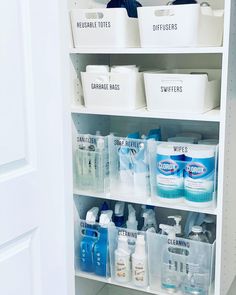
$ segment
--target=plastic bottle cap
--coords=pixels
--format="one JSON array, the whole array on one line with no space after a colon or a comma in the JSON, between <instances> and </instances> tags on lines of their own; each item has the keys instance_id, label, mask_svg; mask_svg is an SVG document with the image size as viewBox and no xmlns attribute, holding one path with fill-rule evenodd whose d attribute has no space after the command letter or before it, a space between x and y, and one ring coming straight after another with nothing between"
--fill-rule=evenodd
<instances>
[{"instance_id":1,"label":"plastic bottle cap","mask_svg":"<svg viewBox=\"0 0 236 295\"><path fill-rule=\"evenodd\" d=\"M200 226L193 226L192 228L192 232L195 233L202 233L203 231L202 227Z\"/></svg>"},{"instance_id":2,"label":"plastic bottle cap","mask_svg":"<svg viewBox=\"0 0 236 295\"><path fill-rule=\"evenodd\" d=\"M206 223L210 223L208 224L212 223L215 223L215 221L213 217L211 216L206 216L204 219L205 224Z\"/></svg>"}]
</instances>

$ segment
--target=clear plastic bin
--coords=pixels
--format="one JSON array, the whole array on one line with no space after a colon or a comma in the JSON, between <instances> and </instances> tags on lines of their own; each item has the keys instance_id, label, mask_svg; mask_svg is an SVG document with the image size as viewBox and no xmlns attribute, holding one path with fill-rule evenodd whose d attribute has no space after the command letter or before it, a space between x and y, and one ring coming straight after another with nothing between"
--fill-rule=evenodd
<instances>
[{"instance_id":1,"label":"clear plastic bin","mask_svg":"<svg viewBox=\"0 0 236 295\"><path fill-rule=\"evenodd\" d=\"M208 207L214 207L217 193L217 172L218 150L218 146L165 142L159 142L149 141L148 145L149 149L151 194L153 199L157 199L162 202L176 204L174 203L184 202L189 206L201 208Z\"/></svg>"},{"instance_id":2,"label":"clear plastic bin","mask_svg":"<svg viewBox=\"0 0 236 295\"><path fill-rule=\"evenodd\" d=\"M147 235L149 262L149 271L150 289L161 292L164 291L171 293L178 292L185 295L196 294L209 295L212 287L214 276L215 243L211 244L181 238L171 239L167 236L148 232Z\"/></svg>"},{"instance_id":3,"label":"clear plastic bin","mask_svg":"<svg viewBox=\"0 0 236 295\"><path fill-rule=\"evenodd\" d=\"M162 6L142 7L138 8L138 14L141 43L141 47L186 47L209 46L222 46L223 30L223 20L224 10L213 10L209 7L202 7L198 4L190 4L188 5L178 5Z\"/></svg>"},{"instance_id":4,"label":"clear plastic bin","mask_svg":"<svg viewBox=\"0 0 236 295\"><path fill-rule=\"evenodd\" d=\"M150 72L144 73L145 88L147 103L147 109L150 111L157 111L181 113L204 113L220 105L220 77L221 73L220 70L200 69L190 69L186 70L178 69L170 71Z\"/></svg>"},{"instance_id":5,"label":"clear plastic bin","mask_svg":"<svg viewBox=\"0 0 236 295\"><path fill-rule=\"evenodd\" d=\"M146 102L145 98L143 73L112 73L102 74L81 72L84 95L85 107L102 108L102 109L107 108L117 110L135 110L146 106Z\"/></svg>"},{"instance_id":6,"label":"clear plastic bin","mask_svg":"<svg viewBox=\"0 0 236 295\"><path fill-rule=\"evenodd\" d=\"M108 141L109 139L109 149L110 171L110 189L111 195L118 196L121 198L126 199L126 196L130 201L130 196L133 196L136 200L145 201L150 194L149 163L147 144L146 140L133 139L129 138L117 137L110 135Z\"/></svg>"},{"instance_id":7,"label":"clear plastic bin","mask_svg":"<svg viewBox=\"0 0 236 295\"><path fill-rule=\"evenodd\" d=\"M127 287L131 286L135 286L138 288L143 289L147 288L149 284L148 279L148 256L147 252L148 250L146 238L146 232L136 230L132 230L125 228L118 228L114 226L109 226L109 243L110 261L111 277L112 281L122 284ZM145 246L146 256L146 267L143 268L143 262L139 270L138 269L139 273L137 273L137 269L134 266L135 264L132 258L132 254L135 252L137 237L139 235L143 235L144 237L146 248ZM127 256L125 251L117 252L118 246L118 239L120 236L128 238L126 240L129 253ZM140 278L140 285L137 285L133 277ZM145 284L142 288L143 281L141 279L145 278Z\"/></svg>"},{"instance_id":8,"label":"clear plastic bin","mask_svg":"<svg viewBox=\"0 0 236 295\"><path fill-rule=\"evenodd\" d=\"M71 11L71 21L73 34L74 44L75 47L108 47L112 48L133 47L139 47L140 45L138 22L137 18L130 18L127 13L126 9L122 8L113 8L109 9L75 9Z\"/></svg>"},{"instance_id":9,"label":"clear plastic bin","mask_svg":"<svg viewBox=\"0 0 236 295\"><path fill-rule=\"evenodd\" d=\"M101 277L110 277L110 268L108 236L108 229L102 228L98 223L92 224L94 225L89 224L84 220L78 219L75 223L75 269L78 271L94 274ZM102 244L100 243L102 239Z\"/></svg>"},{"instance_id":10,"label":"clear plastic bin","mask_svg":"<svg viewBox=\"0 0 236 295\"><path fill-rule=\"evenodd\" d=\"M88 134L79 134L76 138L76 149L74 154L75 176L75 184L78 190L83 191L94 193L105 193L109 188L109 170L108 147L108 141L107 137L90 135Z\"/></svg>"}]
</instances>

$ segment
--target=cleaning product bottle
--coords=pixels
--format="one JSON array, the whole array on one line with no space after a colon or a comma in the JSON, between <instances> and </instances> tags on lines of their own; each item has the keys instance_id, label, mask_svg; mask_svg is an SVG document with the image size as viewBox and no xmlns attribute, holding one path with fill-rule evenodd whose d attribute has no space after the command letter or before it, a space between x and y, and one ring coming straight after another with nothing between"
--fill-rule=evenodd
<instances>
[{"instance_id":1,"label":"cleaning product bottle","mask_svg":"<svg viewBox=\"0 0 236 295\"><path fill-rule=\"evenodd\" d=\"M215 241L216 235L216 224L215 219L214 217L210 215L206 215L202 224L203 231L206 235L210 243L213 243Z\"/></svg>"},{"instance_id":2,"label":"cleaning product bottle","mask_svg":"<svg viewBox=\"0 0 236 295\"><path fill-rule=\"evenodd\" d=\"M118 282L122 283L126 283L130 281L131 279L131 257L129 248L128 244L128 240L127 236L123 235L119 235L118 238L118 246L116 250L115 251L115 280Z\"/></svg>"},{"instance_id":3,"label":"cleaning product bottle","mask_svg":"<svg viewBox=\"0 0 236 295\"><path fill-rule=\"evenodd\" d=\"M98 234L95 228L95 224L97 217L99 209L98 207L94 207L88 211L86 217L86 226L83 232L83 237L80 244L80 267L81 271L88 272L93 272L94 270L93 257L93 253L95 242L96 244Z\"/></svg>"},{"instance_id":4,"label":"cleaning product bottle","mask_svg":"<svg viewBox=\"0 0 236 295\"><path fill-rule=\"evenodd\" d=\"M136 212L134 208L130 203L128 206L129 215L128 216L128 221L127 219L126 225L127 229L136 230L137 230L138 224L138 223L136 219Z\"/></svg>"},{"instance_id":5,"label":"cleaning product bottle","mask_svg":"<svg viewBox=\"0 0 236 295\"><path fill-rule=\"evenodd\" d=\"M171 247L169 243L171 243L176 240L176 229L173 227L168 225L160 224L160 226L161 230L165 232L168 236L167 243L163 250L162 255L161 276L161 284L162 288L166 290L169 293L175 293L178 289L179 285L178 266L178 261L176 261L175 256L175 250L177 250L177 246Z\"/></svg>"},{"instance_id":6,"label":"cleaning product bottle","mask_svg":"<svg viewBox=\"0 0 236 295\"><path fill-rule=\"evenodd\" d=\"M125 222L124 217L124 211L125 203L123 202L116 202L115 206L114 215L114 220L115 226L120 227L124 227Z\"/></svg>"},{"instance_id":7,"label":"cleaning product bottle","mask_svg":"<svg viewBox=\"0 0 236 295\"><path fill-rule=\"evenodd\" d=\"M148 268L147 257L145 239L144 235L137 235L137 237L135 251L132 255L132 280L135 286L141 287L143 288L148 286Z\"/></svg>"},{"instance_id":8,"label":"cleaning product bottle","mask_svg":"<svg viewBox=\"0 0 236 295\"><path fill-rule=\"evenodd\" d=\"M195 4L199 3L195 0L176 0L172 2L173 5L177 5L190 4Z\"/></svg>"},{"instance_id":9,"label":"cleaning product bottle","mask_svg":"<svg viewBox=\"0 0 236 295\"><path fill-rule=\"evenodd\" d=\"M159 127L155 129L151 129L148 134L147 138L148 140L150 139L154 139L156 141L161 141L161 130L159 126L157 126Z\"/></svg>"},{"instance_id":10,"label":"cleaning product bottle","mask_svg":"<svg viewBox=\"0 0 236 295\"><path fill-rule=\"evenodd\" d=\"M155 211L152 209L148 209L144 211L143 216L144 220L144 224L142 228L142 231L146 231L148 230L155 233L157 230L157 224L155 216Z\"/></svg>"},{"instance_id":11,"label":"cleaning product bottle","mask_svg":"<svg viewBox=\"0 0 236 295\"><path fill-rule=\"evenodd\" d=\"M104 213L104 212L109 210L109 207L106 201L105 200L100 209L101 214Z\"/></svg>"},{"instance_id":12,"label":"cleaning product bottle","mask_svg":"<svg viewBox=\"0 0 236 295\"><path fill-rule=\"evenodd\" d=\"M108 4L107 3L107 8L126 8L127 12L129 17L136 18L138 17L137 12L137 7L141 7L142 6L138 1L134 0L110 0Z\"/></svg>"},{"instance_id":13,"label":"cleaning product bottle","mask_svg":"<svg viewBox=\"0 0 236 295\"><path fill-rule=\"evenodd\" d=\"M182 231L182 227L181 227L180 223L182 219L182 216L178 215L173 215L175 216L168 216L168 219L174 219L175 223L174 227L175 231L177 237L183 237Z\"/></svg>"},{"instance_id":14,"label":"cleaning product bottle","mask_svg":"<svg viewBox=\"0 0 236 295\"><path fill-rule=\"evenodd\" d=\"M193 226L192 228L192 232L190 233L189 238L191 240L202 242L209 243L209 241L206 235L206 234L203 233L203 228L200 226Z\"/></svg>"},{"instance_id":15,"label":"cleaning product bottle","mask_svg":"<svg viewBox=\"0 0 236 295\"><path fill-rule=\"evenodd\" d=\"M109 261L108 256L109 258L108 252L109 254L108 237L108 226L111 224L113 211L111 210L106 210L108 211L103 211L103 213L101 213L100 219L99 221L100 227L98 231L99 234L98 239L94 246L93 258L94 264L94 270L95 274L101 276L105 277L108 275L109 271Z\"/></svg>"},{"instance_id":16,"label":"cleaning product bottle","mask_svg":"<svg viewBox=\"0 0 236 295\"><path fill-rule=\"evenodd\" d=\"M201 145L199 146L192 146L185 155L185 159L187 163L185 166L185 177L184 182L185 202L188 204L199 207L208 207L213 204L214 200L215 188L216 158L216 152L214 146L207 146Z\"/></svg>"},{"instance_id":17,"label":"cleaning product bottle","mask_svg":"<svg viewBox=\"0 0 236 295\"><path fill-rule=\"evenodd\" d=\"M172 203L180 202L183 198L184 194L184 167L185 167L184 163L185 157L182 149L176 150L174 145L170 143L162 143L157 146L156 154L157 168L156 170L157 194L160 199L165 202Z\"/></svg>"}]
</instances>

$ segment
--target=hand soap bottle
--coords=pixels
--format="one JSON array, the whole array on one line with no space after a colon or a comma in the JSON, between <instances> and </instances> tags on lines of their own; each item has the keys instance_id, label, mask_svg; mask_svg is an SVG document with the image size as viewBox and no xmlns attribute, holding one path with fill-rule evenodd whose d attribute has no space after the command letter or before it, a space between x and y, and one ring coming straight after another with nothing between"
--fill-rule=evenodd
<instances>
[{"instance_id":1,"label":"hand soap bottle","mask_svg":"<svg viewBox=\"0 0 236 295\"><path fill-rule=\"evenodd\" d=\"M92 209L87 212L86 219L86 227L83 232L83 237L80 243L80 267L81 271L88 272L92 272L94 271L93 258L93 252L95 244L97 240L98 234L96 230L95 225L99 209L100 208L94 207Z\"/></svg>"},{"instance_id":2,"label":"hand soap bottle","mask_svg":"<svg viewBox=\"0 0 236 295\"><path fill-rule=\"evenodd\" d=\"M109 271L109 261L108 256L109 258L108 252L109 254L108 235L108 226L111 225L112 221L112 217L113 211L111 210L107 210L102 213L99 221L100 227L98 231L99 235L98 239L94 246L93 260L94 262L94 271L96 275L105 277L108 275Z\"/></svg>"},{"instance_id":3,"label":"hand soap bottle","mask_svg":"<svg viewBox=\"0 0 236 295\"><path fill-rule=\"evenodd\" d=\"M148 266L147 259L146 246L145 239L144 235L137 235L137 237L135 251L132 255L132 280L134 285L139 287L144 288L148 286Z\"/></svg>"},{"instance_id":4,"label":"hand soap bottle","mask_svg":"<svg viewBox=\"0 0 236 295\"><path fill-rule=\"evenodd\" d=\"M162 255L161 276L161 285L163 289L164 289L169 293L175 293L178 289L179 285L178 268L178 262L175 258L176 254L175 253L175 249L177 250L176 246L171 247L169 243L176 240L176 235L175 228L171 226L167 225L160 224L160 229L168 234L167 243L161 255Z\"/></svg>"}]
</instances>

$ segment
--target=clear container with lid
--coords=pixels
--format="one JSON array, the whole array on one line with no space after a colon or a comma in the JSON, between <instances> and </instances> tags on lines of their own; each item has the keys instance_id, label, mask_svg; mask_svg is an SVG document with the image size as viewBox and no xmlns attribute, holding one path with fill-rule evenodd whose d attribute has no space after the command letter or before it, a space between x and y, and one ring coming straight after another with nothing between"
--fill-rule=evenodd
<instances>
[{"instance_id":1,"label":"clear container with lid","mask_svg":"<svg viewBox=\"0 0 236 295\"><path fill-rule=\"evenodd\" d=\"M209 241L206 235L203 231L203 230L202 226L193 226L192 228L192 232L190 233L189 238L191 240L202 242L209 243Z\"/></svg>"}]
</instances>

